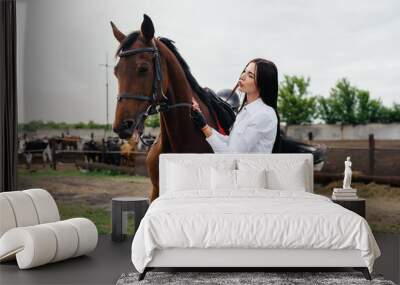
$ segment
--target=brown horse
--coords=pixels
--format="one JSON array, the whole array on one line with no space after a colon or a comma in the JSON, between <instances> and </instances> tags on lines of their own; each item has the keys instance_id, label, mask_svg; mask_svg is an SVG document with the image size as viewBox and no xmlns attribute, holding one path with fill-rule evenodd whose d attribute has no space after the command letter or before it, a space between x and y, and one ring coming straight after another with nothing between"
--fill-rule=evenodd
<instances>
[{"instance_id":1,"label":"brown horse","mask_svg":"<svg viewBox=\"0 0 400 285\"><path fill-rule=\"evenodd\" d=\"M190 72L189 68L177 51L171 40L164 38L154 38L155 30L151 19L146 14L141 25L141 29L126 36L111 22L113 33L120 44L116 54L119 58L118 62L114 69L118 82L118 100L113 130L121 138L125 139L140 136L144 126L144 121L148 114L160 112L160 134L150 149L146 159L147 168L153 186L149 194L150 202L159 196L159 154L164 153L213 153L212 149L205 139L204 134L196 128L191 119L190 114L193 98L197 101L210 126L216 128L216 121L209 111L206 104L200 99L199 92L205 91L198 84Z\"/></svg>"}]
</instances>

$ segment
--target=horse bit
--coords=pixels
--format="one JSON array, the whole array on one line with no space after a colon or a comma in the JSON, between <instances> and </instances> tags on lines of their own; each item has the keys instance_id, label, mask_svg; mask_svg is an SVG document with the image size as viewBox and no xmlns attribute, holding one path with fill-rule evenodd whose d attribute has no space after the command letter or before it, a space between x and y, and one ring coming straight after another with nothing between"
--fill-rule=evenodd
<instances>
[{"instance_id":1,"label":"horse bit","mask_svg":"<svg viewBox=\"0 0 400 285\"><path fill-rule=\"evenodd\" d=\"M148 115L152 115L160 112L164 112L169 110L173 108L186 106L188 107L192 107L192 103L185 103L169 104L168 99L165 95L162 88L162 78L163 80L160 58L160 53L153 39L152 42L152 47L138 48L121 51L117 56L122 57L131 56L139 53L148 52L153 53L155 74L155 77L152 84L152 97L140 94L139 95L126 93L118 94L117 99L118 103L119 102L124 99L129 100L150 101L150 105L145 112L139 115L142 115L142 119L136 123L135 127L139 133L139 137L143 144L147 146L151 146L151 144L146 144L142 138L142 132L138 130L139 123L143 122ZM157 89L159 89L162 97L160 102L157 102Z\"/></svg>"}]
</instances>

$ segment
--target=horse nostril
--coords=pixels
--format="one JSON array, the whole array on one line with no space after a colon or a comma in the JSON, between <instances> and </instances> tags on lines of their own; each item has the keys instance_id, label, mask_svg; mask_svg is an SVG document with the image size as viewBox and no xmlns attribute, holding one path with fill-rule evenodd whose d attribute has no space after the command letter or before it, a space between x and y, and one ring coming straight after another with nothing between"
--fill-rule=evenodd
<instances>
[{"instance_id":1,"label":"horse nostril","mask_svg":"<svg viewBox=\"0 0 400 285\"><path fill-rule=\"evenodd\" d=\"M133 124L134 126L134 121L132 120L124 120L121 125L121 129L124 130L132 128Z\"/></svg>"}]
</instances>

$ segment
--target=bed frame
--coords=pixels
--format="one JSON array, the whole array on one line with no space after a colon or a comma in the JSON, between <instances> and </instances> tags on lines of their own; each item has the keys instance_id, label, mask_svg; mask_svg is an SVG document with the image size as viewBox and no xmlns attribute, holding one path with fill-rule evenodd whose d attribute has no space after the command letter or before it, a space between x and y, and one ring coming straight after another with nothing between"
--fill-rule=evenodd
<instances>
[{"instance_id":1,"label":"bed frame","mask_svg":"<svg viewBox=\"0 0 400 285\"><path fill-rule=\"evenodd\" d=\"M217 268L224 267L234 268L240 271L246 271L246 268L307 268L326 268L349 267L362 272L367 281L372 279L359 250L338 250L316 249L240 249L236 248L218 249L212 248L208 249L178 248L162 249L155 250L153 259L139 276L139 280L143 280L147 272L157 268L186 268L213 267Z\"/></svg>"},{"instance_id":2,"label":"bed frame","mask_svg":"<svg viewBox=\"0 0 400 285\"><path fill-rule=\"evenodd\" d=\"M139 276L139 280L143 280L147 272L157 268L232 268L241 271L251 268L337 268L349 267L362 272L367 281L372 279L359 250L302 249L268 249L240 248L209 248L205 249L193 248L169 248L155 250L153 258L149 263L143 272ZM165 185L167 177L166 167L167 161L185 159L194 160L200 157L209 159L211 164L214 159L261 157L270 157L275 160L278 156L298 160L304 160L306 163L306 169L308 180L307 191L313 193L313 158L312 154L161 154L159 162L160 184L160 195L166 192Z\"/></svg>"}]
</instances>

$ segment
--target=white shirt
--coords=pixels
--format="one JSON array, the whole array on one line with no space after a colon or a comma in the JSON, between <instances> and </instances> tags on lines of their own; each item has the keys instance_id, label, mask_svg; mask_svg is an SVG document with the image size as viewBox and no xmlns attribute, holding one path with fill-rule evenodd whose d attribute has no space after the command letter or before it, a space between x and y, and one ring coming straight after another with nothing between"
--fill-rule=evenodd
<instances>
[{"instance_id":1,"label":"white shirt","mask_svg":"<svg viewBox=\"0 0 400 285\"><path fill-rule=\"evenodd\" d=\"M214 151L214 153L272 153L272 149L275 141L277 130L277 117L274 109L263 102L261 98L257 98L256 100L244 106L237 116L229 136L223 135L214 129L212 127L212 135L206 138L206 140L210 145Z\"/></svg>"}]
</instances>

